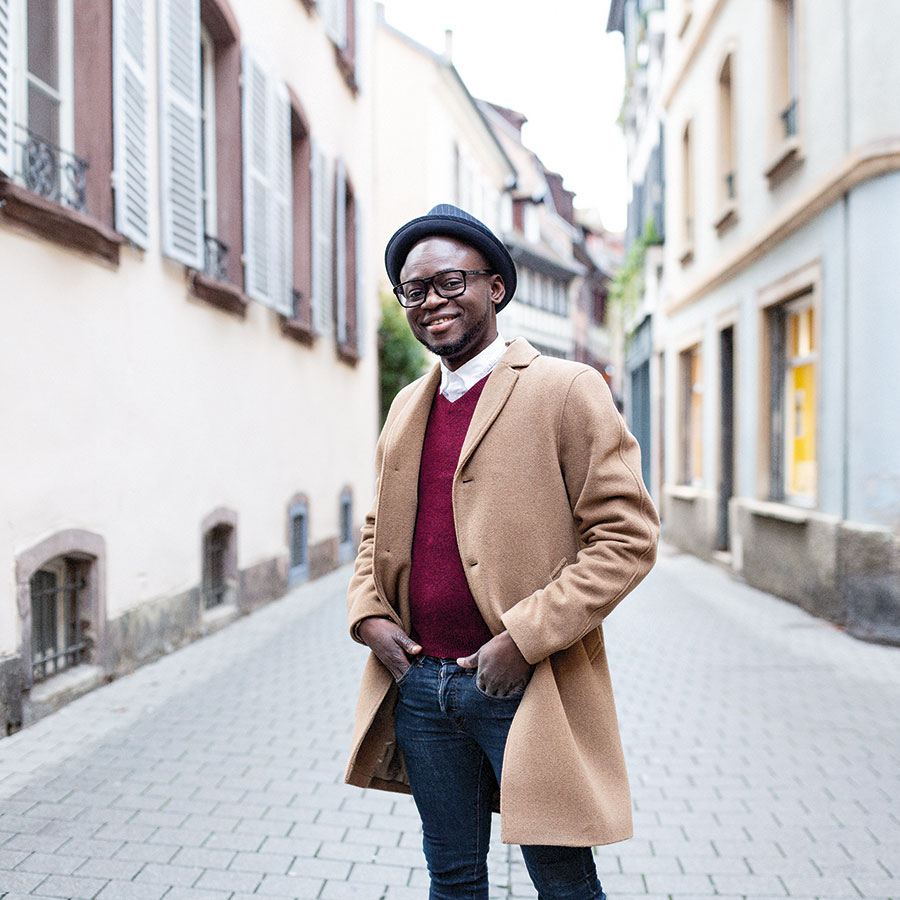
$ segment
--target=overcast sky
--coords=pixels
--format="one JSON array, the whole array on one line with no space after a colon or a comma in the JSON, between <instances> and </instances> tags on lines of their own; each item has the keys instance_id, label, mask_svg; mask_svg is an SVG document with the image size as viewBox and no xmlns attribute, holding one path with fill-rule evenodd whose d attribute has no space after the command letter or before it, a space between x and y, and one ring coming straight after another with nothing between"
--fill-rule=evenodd
<instances>
[{"instance_id":1,"label":"overcast sky","mask_svg":"<svg viewBox=\"0 0 900 900\"><path fill-rule=\"evenodd\" d=\"M386 21L436 51L443 51L445 28L453 30L453 62L473 96L515 109L528 116L522 137L548 168L563 175L566 188L576 191L576 206L599 209L605 227L618 231L625 227L627 197L624 140L616 121L620 109L624 80L621 36L605 34L609 0L554 0L550 4L527 0L384 0Z\"/></svg>"}]
</instances>

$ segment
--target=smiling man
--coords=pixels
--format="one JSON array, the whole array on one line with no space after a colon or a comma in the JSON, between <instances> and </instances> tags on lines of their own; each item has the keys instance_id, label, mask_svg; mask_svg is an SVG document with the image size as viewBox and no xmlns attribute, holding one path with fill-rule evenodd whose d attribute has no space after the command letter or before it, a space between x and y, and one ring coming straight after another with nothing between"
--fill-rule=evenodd
<instances>
[{"instance_id":1,"label":"smiling man","mask_svg":"<svg viewBox=\"0 0 900 900\"><path fill-rule=\"evenodd\" d=\"M500 803L502 840L521 845L525 863L542 900L597 900L604 897L590 847L631 837L631 803L605 653L601 622L653 566L659 522L641 479L639 451L598 372L585 365L543 357L521 338L507 345L497 331L497 316L516 292L516 269L506 247L484 224L455 206L441 205L398 229L387 245L386 268L415 337L441 358L439 366L397 394L377 447L378 493L365 525L348 598L350 634L372 650L363 678L346 781L356 785L412 793L423 823L423 844L431 878L430 900L486 900L491 811Z\"/></svg>"}]
</instances>

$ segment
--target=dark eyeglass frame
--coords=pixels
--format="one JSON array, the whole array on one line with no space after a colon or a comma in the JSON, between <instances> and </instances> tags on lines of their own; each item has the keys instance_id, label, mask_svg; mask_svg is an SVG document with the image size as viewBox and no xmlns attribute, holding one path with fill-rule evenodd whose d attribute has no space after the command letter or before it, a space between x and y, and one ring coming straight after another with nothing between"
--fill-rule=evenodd
<instances>
[{"instance_id":1,"label":"dark eyeglass frame","mask_svg":"<svg viewBox=\"0 0 900 900\"><path fill-rule=\"evenodd\" d=\"M427 298L429 286L440 297L444 299L452 299L462 295L467 289L466 275L493 275L497 273L493 270L468 270L450 269L435 274L427 278L407 280L393 287L393 291L401 305L405 308L414 308L422 305ZM435 283L435 279L454 274L462 275L462 285L460 289L449 292L444 291ZM422 299L416 302L409 302L404 293L404 289L413 284L424 286Z\"/></svg>"}]
</instances>

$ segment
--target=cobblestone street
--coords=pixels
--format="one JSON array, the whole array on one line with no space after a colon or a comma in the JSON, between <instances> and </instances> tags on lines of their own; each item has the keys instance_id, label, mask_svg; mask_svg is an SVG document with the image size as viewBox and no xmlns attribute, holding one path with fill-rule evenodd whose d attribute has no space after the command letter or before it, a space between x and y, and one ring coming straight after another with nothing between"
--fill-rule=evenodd
<instances>
[{"instance_id":1,"label":"cobblestone street","mask_svg":"<svg viewBox=\"0 0 900 900\"><path fill-rule=\"evenodd\" d=\"M345 636L343 594L350 570L345 568L81 700L0 743L0 900L41 897L71 900L425 900L427 883L415 810L409 797L352 789L341 782L363 652ZM607 896L763 898L900 898L900 649L863 644L797 608L746 587L706 563L667 550L649 579L607 620L607 644L634 793L635 839L597 850L601 877ZM492 897L535 898L517 849L494 843L491 853Z\"/></svg>"}]
</instances>

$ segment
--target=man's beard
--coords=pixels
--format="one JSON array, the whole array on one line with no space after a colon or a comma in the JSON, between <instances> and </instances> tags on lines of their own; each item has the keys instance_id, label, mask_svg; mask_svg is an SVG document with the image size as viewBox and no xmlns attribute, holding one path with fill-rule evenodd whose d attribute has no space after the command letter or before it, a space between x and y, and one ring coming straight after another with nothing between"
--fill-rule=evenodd
<instances>
[{"instance_id":1,"label":"man's beard","mask_svg":"<svg viewBox=\"0 0 900 900\"><path fill-rule=\"evenodd\" d=\"M433 345L427 338L419 338L420 342L429 350L435 354L442 357L451 357L456 356L463 352L470 344L474 340L474 336L485 324L489 317L490 313L489 309L486 309L483 317L478 321L472 324L457 341L447 344Z\"/></svg>"}]
</instances>

